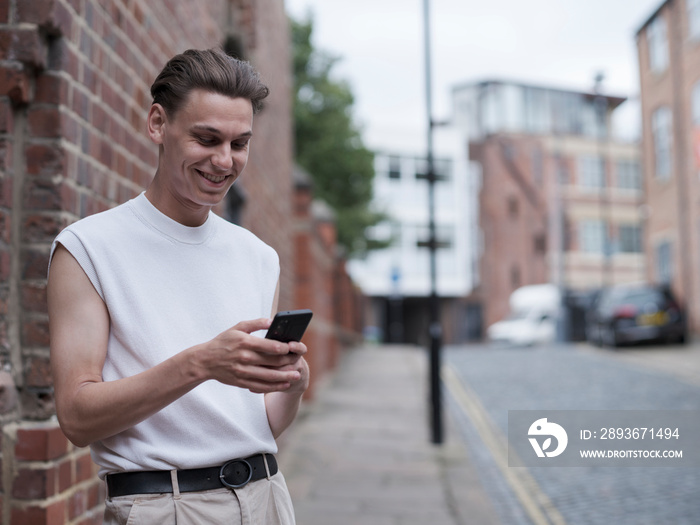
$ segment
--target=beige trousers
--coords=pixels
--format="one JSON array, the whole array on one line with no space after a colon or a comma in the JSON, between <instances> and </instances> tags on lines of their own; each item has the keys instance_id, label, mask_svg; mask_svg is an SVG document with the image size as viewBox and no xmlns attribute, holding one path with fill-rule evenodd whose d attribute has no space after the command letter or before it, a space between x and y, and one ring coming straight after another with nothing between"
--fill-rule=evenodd
<instances>
[{"instance_id":1,"label":"beige trousers","mask_svg":"<svg viewBox=\"0 0 700 525\"><path fill-rule=\"evenodd\" d=\"M105 503L104 525L290 525L295 525L295 520L291 499L283 476L279 472L269 479L263 479L250 483L239 489L231 489L225 488L200 492L179 493L177 486L173 493L144 495L133 495L108 498Z\"/></svg>"}]
</instances>

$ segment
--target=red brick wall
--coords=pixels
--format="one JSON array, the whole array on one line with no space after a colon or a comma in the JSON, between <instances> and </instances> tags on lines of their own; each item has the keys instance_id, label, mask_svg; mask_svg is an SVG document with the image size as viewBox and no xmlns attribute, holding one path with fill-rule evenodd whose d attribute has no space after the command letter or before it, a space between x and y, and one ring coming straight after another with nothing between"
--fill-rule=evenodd
<instances>
[{"instance_id":1,"label":"red brick wall","mask_svg":"<svg viewBox=\"0 0 700 525\"><path fill-rule=\"evenodd\" d=\"M363 324L362 315L363 296L353 284L346 271L344 258L338 253L335 227L332 220L318 204L314 205L312 189L307 183L297 185L294 197L294 243L296 251L295 282L295 304L297 308L310 308L315 314L303 340L309 349L307 360L311 370L312 382L305 398L313 398L318 380L336 366L339 352L343 346L350 346L359 342Z\"/></svg>"},{"instance_id":2,"label":"red brick wall","mask_svg":"<svg viewBox=\"0 0 700 525\"><path fill-rule=\"evenodd\" d=\"M548 282L546 253L537 253L535 249L535 237L547 234L547 217L546 194L543 181L536 181L532 169L532 151L541 146L537 139L525 136L496 135L486 139L482 144L472 146L471 157L481 163L483 170L483 182L480 195L480 226L483 233L484 250L480 263L480 286L478 292L483 301L483 323L487 326L505 317L509 310L508 299L513 290L520 286Z\"/></svg>"},{"instance_id":3,"label":"red brick wall","mask_svg":"<svg viewBox=\"0 0 700 525\"><path fill-rule=\"evenodd\" d=\"M691 331L700 332L700 281L697 270L700 260L700 188L697 179L700 168L694 156L694 128L692 122L691 94L694 86L700 79L700 43L688 36L687 1L679 0L666 3L656 15L666 20L669 52L669 66L661 73L650 70L647 27L643 27L637 35L637 47L639 64L642 110L642 145L644 174L649 214L645 234L645 246L648 263L647 279L656 282L657 264L655 250L660 242L670 242L672 249L672 287L676 295L688 310ZM668 180L659 180L655 175L654 141L651 125L653 111L662 106L667 106L672 112L673 129L672 150L672 174Z\"/></svg>"}]
</instances>

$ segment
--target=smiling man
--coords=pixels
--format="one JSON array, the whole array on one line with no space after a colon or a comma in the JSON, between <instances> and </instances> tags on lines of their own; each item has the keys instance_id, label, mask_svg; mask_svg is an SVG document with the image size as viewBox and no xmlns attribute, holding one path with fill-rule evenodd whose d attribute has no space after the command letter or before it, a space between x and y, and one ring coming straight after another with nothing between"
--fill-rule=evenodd
<instances>
[{"instance_id":1,"label":"smiling man","mask_svg":"<svg viewBox=\"0 0 700 525\"><path fill-rule=\"evenodd\" d=\"M105 524L192 524L213 523L294 524L293 510L284 479L277 468L275 439L292 423L309 380L304 343L280 343L254 334L268 328L279 299L279 261L276 253L251 233L220 218L212 212L244 170L253 133L253 118L269 91L250 64L229 57L220 50L190 50L169 60L151 87L153 98L147 121L148 134L159 149L158 165L148 190L125 204L76 222L59 234L52 247L48 291L52 362L58 419L66 436L77 446L89 446L107 486Z\"/></svg>"}]
</instances>

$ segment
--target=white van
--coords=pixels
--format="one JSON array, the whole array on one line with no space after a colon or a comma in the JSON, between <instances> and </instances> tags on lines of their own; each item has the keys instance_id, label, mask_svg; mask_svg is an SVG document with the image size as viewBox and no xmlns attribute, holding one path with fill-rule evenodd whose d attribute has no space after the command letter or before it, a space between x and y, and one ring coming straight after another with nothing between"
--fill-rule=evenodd
<instances>
[{"instance_id":1,"label":"white van","mask_svg":"<svg viewBox=\"0 0 700 525\"><path fill-rule=\"evenodd\" d=\"M526 346L555 341L557 324L561 308L561 295L558 287L552 284L528 285L517 289L511 295L509 300L510 314L503 320L499 321L488 327L487 336L490 341Z\"/></svg>"}]
</instances>

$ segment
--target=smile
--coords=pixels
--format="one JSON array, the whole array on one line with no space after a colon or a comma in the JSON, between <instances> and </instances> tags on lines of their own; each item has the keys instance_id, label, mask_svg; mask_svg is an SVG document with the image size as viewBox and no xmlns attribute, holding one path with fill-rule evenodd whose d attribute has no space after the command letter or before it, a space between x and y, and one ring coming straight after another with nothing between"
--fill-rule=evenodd
<instances>
[{"instance_id":1,"label":"smile","mask_svg":"<svg viewBox=\"0 0 700 525\"><path fill-rule=\"evenodd\" d=\"M197 171L202 177L211 182L217 184L222 182L228 177L226 176L216 176L197 170Z\"/></svg>"}]
</instances>

